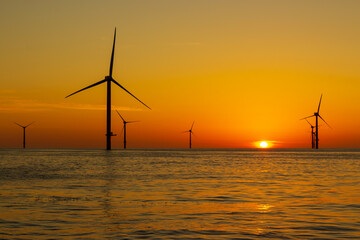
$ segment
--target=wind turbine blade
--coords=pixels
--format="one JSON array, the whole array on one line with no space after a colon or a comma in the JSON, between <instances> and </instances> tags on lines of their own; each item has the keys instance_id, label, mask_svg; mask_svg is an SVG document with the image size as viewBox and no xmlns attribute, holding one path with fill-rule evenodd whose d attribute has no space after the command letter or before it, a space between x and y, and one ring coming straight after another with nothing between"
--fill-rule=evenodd
<instances>
[{"instance_id":1,"label":"wind turbine blade","mask_svg":"<svg viewBox=\"0 0 360 240\"><path fill-rule=\"evenodd\" d=\"M321 103L322 97L322 93L321 95L318 107L317 113L319 113Z\"/></svg>"},{"instance_id":2,"label":"wind turbine blade","mask_svg":"<svg viewBox=\"0 0 360 240\"><path fill-rule=\"evenodd\" d=\"M116 110L116 111L120 117L123 121L124 123L125 121L123 117L122 117L120 113Z\"/></svg>"},{"instance_id":3,"label":"wind turbine blade","mask_svg":"<svg viewBox=\"0 0 360 240\"><path fill-rule=\"evenodd\" d=\"M194 124L194 120L193 122L190 130L192 130Z\"/></svg>"},{"instance_id":4,"label":"wind turbine blade","mask_svg":"<svg viewBox=\"0 0 360 240\"><path fill-rule=\"evenodd\" d=\"M128 122L126 123L132 123L141 122L139 121L130 121Z\"/></svg>"},{"instance_id":5,"label":"wind turbine blade","mask_svg":"<svg viewBox=\"0 0 360 240\"><path fill-rule=\"evenodd\" d=\"M14 123L19 126L24 128L25 127L15 122Z\"/></svg>"},{"instance_id":6,"label":"wind turbine blade","mask_svg":"<svg viewBox=\"0 0 360 240\"><path fill-rule=\"evenodd\" d=\"M319 114L319 116L328 126L328 127L332 128L331 127Z\"/></svg>"},{"instance_id":7,"label":"wind turbine blade","mask_svg":"<svg viewBox=\"0 0 360 240\"><path fill-rule=\"evenodd\" d=\"M113 47L112 52L110 65L109 76L112 77L113 66L114 52L115 47L116 31L116 27L115 29L114 36Z\"/></svg>"},{"instance_id":8,"label":"wind turbine blade","mask_svg":"<svg viewBox=\"0 0 360 240\"><path fill-rule=\"evenodd\" d=\"M308 119L306 118L314 117L316 115L312 115L301 119L300 120Z\"/></svg>"},{"instance_id":9,"label":"wind turbine blade","mask_svg":"<svg viewBox=\"0 0 360 240\"><path fill-rule=\"evenodd\" d=\"M314 126L306 119L305 119L309 124L312 128Z\"/></svg>"},{"instance_id":10,"label":"wind turbine blade","mask_svg":"<svg viewBox=\"0 0 360 240\"><path fill-rule=\"evenodd\" d=\"M25 126L25 128L33 124L34 122L31 123Z\"/></svg>"},{"instance_id":11,"label":"wind turbine blade","mask_svg":"<svg viewBox=\"0 0 360 240\"><path fill-rule=\"evenodd\" d=\"M103 80L102 80L96 83L84 88L73 93L65 97L66 98L67 98L75 94L87 89L95 86L105 82L108 80L105 79Z\"/></svg>"},{"instance_id":12,"label":"wind turbine blade","mask_svg":"<svg viewBox=\"0 0 360 240\"><path fill-rule=\"evenodd\" d=\"M113 82L129 94L145 106L149 109L151 110L151 108L149 107L144 103L136 97L121 85L116 81L114 79L110 80Z\"/></svg>"}]
</instances>

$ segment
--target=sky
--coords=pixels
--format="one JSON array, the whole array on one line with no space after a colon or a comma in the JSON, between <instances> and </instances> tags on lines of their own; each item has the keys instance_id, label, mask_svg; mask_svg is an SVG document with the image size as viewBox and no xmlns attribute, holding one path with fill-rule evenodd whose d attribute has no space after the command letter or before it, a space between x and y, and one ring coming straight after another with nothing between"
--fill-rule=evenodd
<instances>
[{"instance_id":1,"label":"sky","mask_svg":"<svg viewBox=\"0 0 360 240\"><path fill-rule=\"evenodd\" d=\"M114 111L118 110L127 121L141 121L127 126L127 144L129 148L187 148L189 135L183 131L189 130L194 120L193 148L255 148L258 141L267 141L275 148L306 148L311 146L310 126L302 118L313 114L317 109L321 94L323 94L320 114L332 128L321 122L319 132L319 148L360 148L360 142L360 59L360 1L324 0L309 1L263 0L113 0L65 0L59 1L37 0L0 0L0 148L22 147L22 129L13 122L24 125L34 122L27 130L27 146L34 148L104 148L106 127L106 85L102 84L65 99L68 94L101 80L108 75L114 30L117 28L113 78L151 108L147 109L117 86L112 86L112 130L117 136L112 138L113 148L122 148L122 121Z\"/></svg>"}]
</instances>

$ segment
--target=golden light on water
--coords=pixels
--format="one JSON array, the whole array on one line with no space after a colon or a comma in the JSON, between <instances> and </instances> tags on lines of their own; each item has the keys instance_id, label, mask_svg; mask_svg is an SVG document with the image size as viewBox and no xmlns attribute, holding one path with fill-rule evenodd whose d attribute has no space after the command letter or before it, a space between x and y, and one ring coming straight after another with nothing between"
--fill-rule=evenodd
<instances>
[{"instance_id":1,"label":"golden light on water","mask_svg":"<svg viewBox=\"0 0 360 240\"><path fill-rule=\"evenodd\" d=\"M270 208L274 207L273 206L269 204L258 204L257 209L261 212L265 213L270 211Z\"/></svg>"}]
</instances>

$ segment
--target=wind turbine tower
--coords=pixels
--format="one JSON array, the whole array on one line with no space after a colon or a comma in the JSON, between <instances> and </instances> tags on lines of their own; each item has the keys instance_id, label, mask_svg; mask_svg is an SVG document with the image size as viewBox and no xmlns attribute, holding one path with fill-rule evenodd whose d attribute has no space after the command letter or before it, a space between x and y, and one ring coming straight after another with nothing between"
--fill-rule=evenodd
<instances>
[{"instance_id":1,"label":"wind turbine tower","mask_svg":"<svg viewBox=\"0 0 360 240\"><path fill-rule=\"evenodd\" d=\"M113 70L114 54L115 48L116 32L116 28L115 28L113 45L111 57L110 62L109 76L106 76L105 79L88 86L73 93L65 97L67 98L73 95L82 91L93 87L106 82L107 86L107 95L106 116L106 148L107 150L111 150L111 137L115 135L111 132L111 83L115 84L121 88L146 107L150 109L152 109L140 100L131 93L115 80L113 79L112 74Z\"/></svg>"},{"instance_id":2,"label":"wind turbine tower","mask_svg":"<svg viewBox=\"0 0 360 240\"><path fill-rule=\"evenodd\" d=\"M15 122L15 124L23 128L23 147L25 150L26 146L26 128L32 124L33 124L33 122L25 126L23 126Z\"/></svg>"},{"instance_id":3,"label":"wind turbine tower","mask_svg":"<svg viewBox=\"0 0 360 240\"><path fill-rule=\"evenodd\" d=\"M124 119L118 111L116 109L116 111L122 120L123 122L124 139L124 149L126 149L126 142L127 144L126 137L126 124L130 123L134 123L139 121L125 121Z\"/></svg>"},{"instance_id":4,"label":"wind turbine tower","mask_svg":"<svg viewBox=\"0 0 360 240\"><path fill-rule=\"evenodd\" d=\"M192 141L191 137L193 133L192 129L193 129L194 122L193 122L191 127L190 130L184 132L189 132L189 147L191 150L192 146Z\"/></svg>"},{"instance_id":5,"label":"wind turbine tower","mask_svg":"<svg viewBox=\"0 0 360 240\"><path fill-rule=\"evenodd\" d=\"M311 127L311 144L312 148L315 148L315 141L314 143L315 135L315 131L314 130L315 126L314 126L306 119L305 119L309 124Z\"/></svg>"}]
</instances>

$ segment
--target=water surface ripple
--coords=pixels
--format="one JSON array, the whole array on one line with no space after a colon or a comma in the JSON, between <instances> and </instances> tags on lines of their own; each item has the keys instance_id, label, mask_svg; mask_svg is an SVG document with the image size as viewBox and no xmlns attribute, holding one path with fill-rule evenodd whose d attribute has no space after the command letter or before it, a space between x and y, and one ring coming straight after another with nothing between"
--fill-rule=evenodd
<instances>
[{"instance_id":1,"label":"water surface ripple","mask_svg":"<svg viewBox=\"0 0 360 240\"><path fill-rule=\"evenodd\" d=\"M314 239L360 239L360 151L339 149L315 151L307 150L139 150L114 150L109 152L102 150L38 150L1 149L0 157L0 239Z\"/></svg>"}]
</instances>

